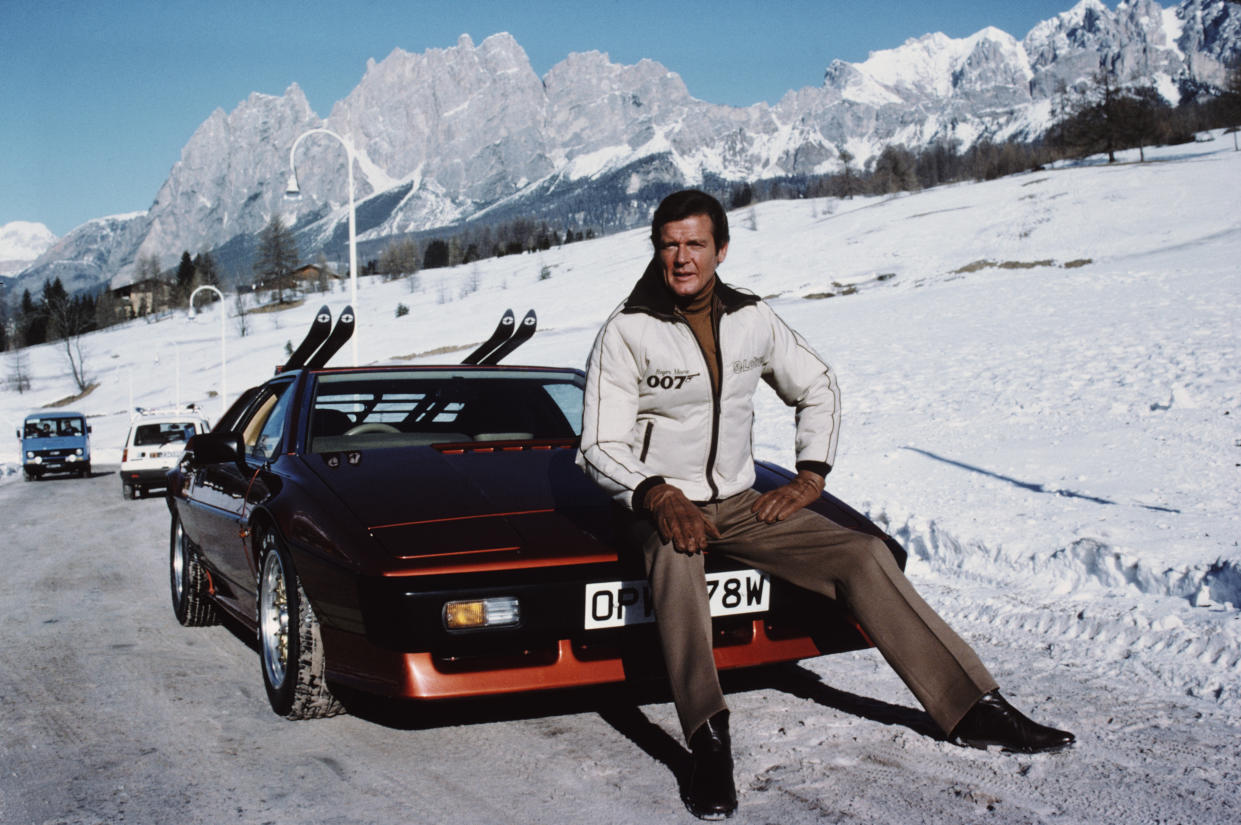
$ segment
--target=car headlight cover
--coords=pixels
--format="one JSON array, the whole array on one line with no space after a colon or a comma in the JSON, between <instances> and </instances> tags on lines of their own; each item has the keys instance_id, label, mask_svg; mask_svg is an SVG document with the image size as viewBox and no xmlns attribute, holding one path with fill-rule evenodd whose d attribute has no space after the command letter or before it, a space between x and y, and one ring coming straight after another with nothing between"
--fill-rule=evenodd
<instances>
[{"instance_id":1,"label":"car headlight cover","mask_svg":"<svg viewBox=\"0 0 1241 825\"><path fill-rule=\"evenodd\" d=\"M460 630L517 625L520 621L520 607L517 597L497 597L485 599L452 601L444 604L443 617L445 627L450 630Z\"/></svg>"}]
</instances>

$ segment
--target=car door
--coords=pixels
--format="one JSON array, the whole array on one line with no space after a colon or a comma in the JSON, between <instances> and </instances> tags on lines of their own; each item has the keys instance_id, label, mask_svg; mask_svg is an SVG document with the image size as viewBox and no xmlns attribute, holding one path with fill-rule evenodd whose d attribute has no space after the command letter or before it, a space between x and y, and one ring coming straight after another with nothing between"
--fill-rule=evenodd
<instances>
[{"instance_id":1,"label":"car door","mask_svg":"<svg viewBox=\"0 0 1241 825\"><path fill-rule=\"evenodd\" d=\"M253 614L257 569L248 541L246 527L249 511L255 501L264 498L270 485L261 476L265 468L279 453L293 393L293 381L280 381L267 385L237 424L243 452L240 460L207 464L196 473L192 485L192 507L196 510L193 520L200 533L196 541L208 548L206 555L215 576L217 596L245 617Z\"/></svg>"}]
</instances>

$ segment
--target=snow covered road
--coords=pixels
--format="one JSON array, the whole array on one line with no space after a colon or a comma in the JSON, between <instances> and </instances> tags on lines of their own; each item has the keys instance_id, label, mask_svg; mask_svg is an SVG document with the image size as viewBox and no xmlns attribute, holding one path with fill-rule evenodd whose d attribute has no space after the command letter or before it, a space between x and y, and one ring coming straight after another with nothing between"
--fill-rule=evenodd
<instances>
[{"instance_id":1,"label":"snow covered road","mask_svg":"<svg viewBox=\"0 0 1241 825\"><path fill-rule=\"evenodd\" d=\"M161 500L122 501L115 474L99 474L87 481L68 479L0 487L6 558L0 599L0 820L9 825L284 823L476 822L537 824L693 822L676 797L688 763L671 703L654 691L619 689L425 708L353 701L353 715L296 724L271 715L261 686L257 653L227 627L183 629L172 616L167 591L167 511ZM873 650L728 677L741 805L736 821L760 823L947 823L993 816L1006 823L1229 822L1236 807L1241 724L1236 712L1170 687L1141 647L1140 611L1115 598L1086 609L965 577L918 580L925 594L976 647L1016 702L1039 718L1067 726L1079 734L1079 745L1064 753L1029 757L964 749L948 744ZM1169 650L1168 660L1194 663L1205 651Z\"/></svg>"}]
</instances>

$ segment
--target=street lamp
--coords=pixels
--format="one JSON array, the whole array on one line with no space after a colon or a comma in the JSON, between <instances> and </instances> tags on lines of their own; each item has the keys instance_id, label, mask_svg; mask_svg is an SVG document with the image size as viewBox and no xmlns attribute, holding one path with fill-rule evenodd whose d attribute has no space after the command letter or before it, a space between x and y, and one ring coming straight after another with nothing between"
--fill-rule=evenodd
<instances>
[{"instance_id":1,"label":"street lamp","mask_svg":"<svg viewBox=\"0 0 1241 825\"><path fill-rule=\"evenodd\" d=\"M193 318L195 314L194 305L194 299L199 292L206 290L214 292L219 298L221 307L220 312L221 329L220 334L221 358L221 382L220 386L221 408L221 417L227 409L226 372L226 310L225 297L219 289L211 285L202 285L193 290L189 299L189 317Z\"/></svg>"},{"instance_id":2,"label":"street lamp","mask_svg":"<svg viewBox=\"0 0 1241 825\"><path fill-rule=\"evenodd\" d=\"M300 198L300 189L297 178L295 160L296 149L303 139L313 134L324 134L336 139L345 148L347 161L347 179L349 210L348 221L349 265L351 296L350 302L356 315L358 309L357 288L356 221L353 169L355 155L352 146L340 135L326 128L315 128L300 135L294 142L290 151L290 173L284 197L294 200ZM352 366L358 366L358 345L357 326L351 338Z\"/></svg>"},{"instance_id":3,"label":"street lamp","mask_svg":"<svg viewBox=\"0 0 1241 825\"><path fill-rule=\"evenodd\" d=\"M178 342L173 341L175 361L175 393L174 397L175 405L179 410L180 407L180 365L179 346Z\"/></svg>"}]
</instances>

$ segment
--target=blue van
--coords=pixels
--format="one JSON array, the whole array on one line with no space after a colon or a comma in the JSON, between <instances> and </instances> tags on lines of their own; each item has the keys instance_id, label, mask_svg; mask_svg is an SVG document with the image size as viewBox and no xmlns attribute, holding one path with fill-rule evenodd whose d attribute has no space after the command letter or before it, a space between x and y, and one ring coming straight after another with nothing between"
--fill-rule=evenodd
<instances>
[{"instance_id":1,"label":"blue van","mask_svg":"<svg viewBox=\"0 0 1241 825\"><path fill-rule=\"evenodd\" d=\"M29 414L25 419L23 429L17 433L21 443L23 469L26 481L37 479L48 473L69 473L84 477L89 476L91 471L91 460L89 438L91 428L81 413L69 411L50 411Z\"/></svg>"}]
</instances>

